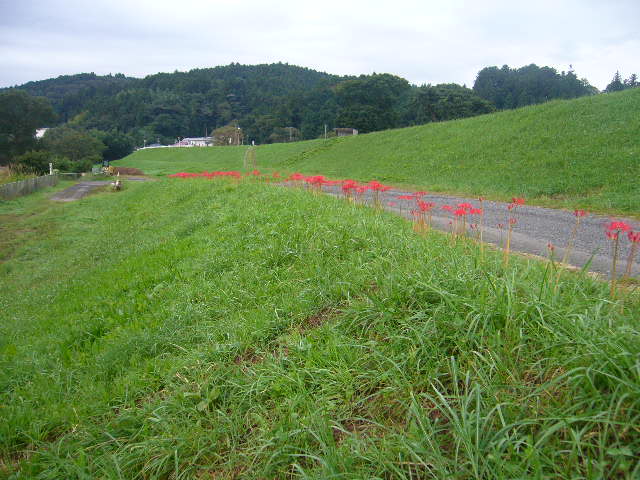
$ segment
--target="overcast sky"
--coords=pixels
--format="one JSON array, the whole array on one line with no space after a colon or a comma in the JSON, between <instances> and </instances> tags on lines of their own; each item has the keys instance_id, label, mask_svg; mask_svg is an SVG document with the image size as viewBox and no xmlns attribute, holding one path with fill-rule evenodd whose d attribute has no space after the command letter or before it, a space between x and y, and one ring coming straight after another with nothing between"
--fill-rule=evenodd
<instances>
[{"instance_id":1,"label":"overcast sky","mask_svg":"<svg viewBox=\"0 0 640 480\"><path fill-rule=\"evenodd\" d=\"M363 1L245 0L173 0L67 0L0 0L0 87L80 72L117 73L140 77L153 73L223 65L233 62L248 64L286 62L336 74L389 73L400 75L415 84L453 82L472 86L477 72L486 66L507 64L516 67L534 63L568 71L570 63L579 77L585 77L596 87L603 89L618 69L625 78L640 71L640 0L527 0L440 1L430 0Z\"/></svg>"}]
</instances>

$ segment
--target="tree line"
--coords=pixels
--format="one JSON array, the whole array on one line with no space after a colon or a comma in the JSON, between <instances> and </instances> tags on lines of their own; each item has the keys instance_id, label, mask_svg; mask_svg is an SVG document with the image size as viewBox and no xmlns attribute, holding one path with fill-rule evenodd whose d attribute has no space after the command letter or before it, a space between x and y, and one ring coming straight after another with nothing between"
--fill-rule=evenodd
<instances>
[{"instance_id":1,"label":"tree line","mask_svg":"<svg viewBox=\"0 0 640 480\"><path fill-rule=\"evenodd\" d=\"M572 98L599 93L586 79L579 79L573 70L558 73L554 68L529 65L521 68L487 67L479 72L472 88L457 84L413 85L403 78L388 73L354 76L339 76L278 62L268 65L230 65L182 72L160 73L140 79L127 77L121 74L99 76L92 73L66 76L29 83L0 91L0 153L0 162L4 163L28 151L51 151L72 162L118 158L132 151L133 147L156 142L170 144L183 137L203 136L226 126L240 127L245 142L268 143L317 138L337 127L357 128L361 133L468 117L542 102L559 98ZM94 145L91 152L79 156L53 146L60 137L77 146L83 137L85 143ZM606 92L638 86L636 75L624 81L617 72ZM58 125L46 133L41 142L37 142L25 132L35 126ZM22 117L30 117L32 125L24 125L22 133L10 132L12 122L26 122ZM5 112L22 112L12 117Z\"/></svg>"}]
</instances>

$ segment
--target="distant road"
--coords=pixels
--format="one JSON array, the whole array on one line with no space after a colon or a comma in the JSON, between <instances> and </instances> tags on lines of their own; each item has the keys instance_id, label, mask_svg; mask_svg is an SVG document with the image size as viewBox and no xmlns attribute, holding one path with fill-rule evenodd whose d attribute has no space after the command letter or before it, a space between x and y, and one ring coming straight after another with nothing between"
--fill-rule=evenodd
<instances>
[{"instance_id":1,"label":"distant road","mask_svg":"<svg viewBox=\"0 0 640 480\"><path fill-rule=\"evenodd\" d=\"M511 244L511 250L547 257L549 242L555 246L555 259L561 260L570 234L574 226L576 219L572 211L561 210L524 205L517 208L517 223L514 228ZM610 217L590 214L582 219L573 250L568 263L581 268L593 257L589 270L604 274L610 274L612 259L612 243L605 235L605 225L614 218ZM506 236L506 232L499 229L498 224L508 225L508 203L484 200L483 204L484 216L484 241L499 246ZM477 198L462 197L437 194L427 194L422 197L424 201L437 203L433 210L432 227L444 231L450 231L451 214L441 209L442 205L456 205L463 202L472 203L476 208L480 206ZM410 218L410 210L415 209L415 201L398 199L398 195L408 195L414 192L399 190L391 190L380 193L381 205L386 209ZM626 265L630 242L621 235L618 272L623 272ZM340 186L329 186L322 189L326 192L335 195L342 195ZM637 257L632 267L632 275L640 278L640 264ZM619 217L614 217L632 225L635 231L640 230L640 222ZM367 203L373 203L373 192L367 191L364 198ZM388 202L394 202L395 206L390 206Z\"/></svg>"}]
</instances>

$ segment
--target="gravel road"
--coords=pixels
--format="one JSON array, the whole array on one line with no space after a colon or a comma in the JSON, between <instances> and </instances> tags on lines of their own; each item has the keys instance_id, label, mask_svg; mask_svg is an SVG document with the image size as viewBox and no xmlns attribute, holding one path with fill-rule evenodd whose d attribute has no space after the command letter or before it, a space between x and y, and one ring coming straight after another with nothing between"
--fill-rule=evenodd
<instances>
[{"instance_id":1,"label":"gravel road","mask_svg":"<svg viewBox=\"0 0 640 480\"><path fill-rule=\"evenodd\" d=\"M51 200L65 202L74 201L82 198L87 195L92 191L103 186L110 184L110 181L88 181L84 182L80 182L62 191L58 192L51 196Z\"/></svg>"},{"instance_id":2,"label":"gravel road","mask_svg":"<svg viewBox=\"0 0 640 480\"><path fill-rule=\"evenodd\" d=\"M65 202L78 200L88 195L94 190L109 184L113 182L116 177L112 177L112 180L104 181L82 181L62 191L56 193L50 197L51 200ZM122 177L120 178L123 182L128 181L148 181L148 177L138 177L134 176L128 177Z\"/></svg>"},{"instance_id":3,"label":"gravel road","mask_svg":"<svg viewBox=\"0 0 640 480\"><path fill-rule=\"evenodd\" d=\"M559 260L563 258L565 247L576 220L572 211L561 210L523 205L517 208L517 222L513 231L511 246L512 250L548 257L548 243L555 245L555 257ZM577 267L582 267L590 261L589 271L605 274L610 274L612 259L612 243L605 235L605 225L614 218L590 214L582 218L573 250L568 263ZM497 224L508 224L507 203L484 200L483 204L485 225L483 238L486 242L500 246L507 233L500 230ZM462 202L468 202L478 207L479 203L477 198L462 197L436 194L425 194L422 199L436 204L433 210L432 226L442 231L450 231L451 214L441 209L442 205L455 205ZM380 193L380 202L384 208L410 218L410 210L415 209L415 201L398 199L398 195L408 195L414 192L396 190L391 190ZM630 250L630 242L621 235L618 273L625 268ZM324 186L322 191L334 195L343 195L339 186ZM640 222L616 216L615 220L621 220L630 224L635 231L640 230ZM632 266L632 275L640 278L640 264L637 257ZM363 198L369 204L373 204L373 192L367 191ZM389 206L389 202L394 202L395 206Z\"/></svg>"}]
</instances>

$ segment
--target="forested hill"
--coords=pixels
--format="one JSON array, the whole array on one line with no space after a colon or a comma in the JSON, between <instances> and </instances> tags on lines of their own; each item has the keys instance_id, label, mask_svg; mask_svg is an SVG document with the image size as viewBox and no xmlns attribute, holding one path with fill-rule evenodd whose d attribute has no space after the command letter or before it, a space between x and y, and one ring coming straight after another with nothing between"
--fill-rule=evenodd
<instances>
[{"instance_id":1,"label":"forested hill","mask_svg":"<svg viewBox=\"0 0 640 480\"><path fill-rule=\"evenodd\" d=\"M233 64L226 66L192 70L188 72L160 73L148 76L142 79L127 77L121 73L101 76L91 73L68 75L40 81L33 81L17 87L35 96L47 97L62 121L66 121L83 112L87 113L92 121L100 123L99 117L106 114L105 109L112 106L130 106L131 96L140 100L152 99L151 113L176 112L181 113L196 101L210 105L209 110L219 110L223 117L228 110L234 118L241 116L254 104L266 101L273 105L275 99L284 99L295 93L315 88L321 83L334 84L343 78L306 68L283 64L261 65L253 66ZM192 113L212 116L206 108ZM122 91L129 91L131 95L117 96ZM122 125L126 129L134 125ZM167 91L176 95L166 95ZM180 106L170 104L178 102ZM231 118L223 118L222 122Z\"/></svg>"},{"instance_id":2,"label":"forested hill","mask_svg":"<svg viewBox=\"0 0 640 480\"><path fill-rule=\"evenodd\" d=\"M139 79L128 77L122 74L99 76L94 73L82 73L74 75L65 75L45 80L28 82L18 87L33 96L46 97L50 102L62 121L66 121L74 115L82 112L89 102L97 96L107 96L114 95L120 91L137 83Z\"/></svg>"},{"instance_id":3,"label":"forested hill","mask_svg":"<svg viewBox=\"0 0 640 480\"><path fill-rule=\"evenodd\" d=\"M232 124L241 127L246 140L264 143L316 138L324 133L325 124L330 132L335 127L354 127L362 133L473 116L493 111L497 108L510 108L513 101L505 98L517 98L518 106L524 101L535 103L553 98L571 98L592 93L594 88L572 74L560 74L551 68L530 66L525 70L485 69L478 76L481 84L473 89L454 84L414 86L403 78L390 74L376 74L351 77L333 75L283 63L266 65L246 65L234 64L185 72L160 73L140 79L127 77L122 74L99 76L92 73L68 76L28 83L18 87L33 95L46 97L50 100L62 123L69 122L74 126L127 136L131 144L141 145L144 139L150 141L173 142L177 137L200 136L217 128ZM543 85L534 91L530 85Z\"/></svg>"}]
</instances>

